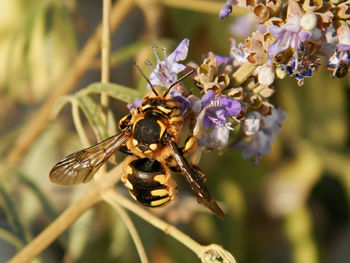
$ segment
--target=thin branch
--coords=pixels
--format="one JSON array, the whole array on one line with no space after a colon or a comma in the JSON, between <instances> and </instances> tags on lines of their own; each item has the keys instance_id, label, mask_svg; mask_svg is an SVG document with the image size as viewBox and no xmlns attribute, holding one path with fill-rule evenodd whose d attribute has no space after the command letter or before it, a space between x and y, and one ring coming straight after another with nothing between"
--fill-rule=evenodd
<instances>
[{"instance_id":1,"label":"thin branch","mask_svg":"<svg viewBox=\"0 0 350 263\"><path fill-rule=\"evenodd\" d=\"M102 197L105 201L109 203L114 202L122 206L131 211L152 225L173 237L193 251L198 257L202 258L202 246L194 240L173 226L153 215L149 212L142 208L134 202L128 199L114 190L110 190L105 192Z\"/></svg>"},{"instance_id":2,"label":"thin branch","mask_svg":"<svg viewBox=\"0 0 350 263\"><path fill-rule=\"evenodd\" d=\"M118 203L111 199L110 200L108 196L105 196L104 200L108 203L114 208L115 208L126 225L129 232L134 242L140 258L141 262L142 263L148 263L148 260L142 242L134 225L132 221L127 213L124 208L121 207Z\"/></svg>"},{"instance_id":3,"label":"thin branch","mask_svg":"<svg viewBox=\"0 0 350 263\"><path fill-rule=\"evenodd\" d=\"M23 247L23 241L12 233L1 227L0 228L0 239L2 239L12 244L13 245L18 249L19 249Z\"/></svg>"},{"instance_id":4,"label":"thin branch","mask_svg":"<svg viewBox=\"0 0 350 263\"><path fill-rule=\"evenodd\" d=\"M39 110L27 122L27 124L22 131L20 135L14 143L14 146L7 156L7 161L11 164L17 164L21 159L24 154L46 126L49 120L54 105L57 99L73 90L78 81L89 68L100 48L102 27L100 24L83 48L75 60L71 68L67 72L66 78L63 81L56 89ZM119 0L114 5L111 12L111 30L115 31L119 26L126 16L135 5L134 0Z\"/></svg>"},{"instance_id":5,"label":"thin branch","mask_svg":"<svg viewBox=\"0 0 350 263\"><path fill-rule=\"evenodd\" d=\"M165 5L170 7L184 9L198 12L202 12L210 14L214 14L218 16L221 9L224 3L223 2L219 2L203 0L161 0L161 2ZM234 6L232 9L231 15L236 16L247 14L248 11L247 8L238 6Z\"/></svg>"},{"instance_id":6,"label":"thin branch","mask_svg":"<svg viewBox=\"0 0 350 263\"><path fill-rule=\"evenodd\" d=\"M101 200L101 193L113 187L120 178L123 169L124 161L103 176L103 180L96 180L86 192L82 196L79 200L72 204L55 220L47 227L35 238L13 257L8 263L23 263L29 261L40 253L56 239L66 230L86 211Z\"/></svg>"},{"instance_id":7,"label":"thin branch","mask_svg":"<svg viewBox=\"0 0 350 263\"><path fill-rule=\"evenodd\" d=\"M100 196L92 187L76 202L71 205L54 221L46 228L35 238L18 253L7 263L18 263L27 262L36 256L46 248L50 244L56 239L73 223L87 210L95 204L100 200Z\"/></svg>"},{"instance_id":8,"label":"thin branch","mask_svg":"<svg viewBox=\"0 0 350 263\"><path fill-rule=\"evenodd\" d=\"M101 51L101 83L108 83L110 80L110 52L111 48L110 31L110 22L111 4L111 0L103 0L103 19L102 23L103 29L102 28ZM108 127L107 122L107 117L109 105L109 98L107 94L103 93L101 95L102 116L103 119L106 124L106 127Z\"/></svg>"}]
</instances>

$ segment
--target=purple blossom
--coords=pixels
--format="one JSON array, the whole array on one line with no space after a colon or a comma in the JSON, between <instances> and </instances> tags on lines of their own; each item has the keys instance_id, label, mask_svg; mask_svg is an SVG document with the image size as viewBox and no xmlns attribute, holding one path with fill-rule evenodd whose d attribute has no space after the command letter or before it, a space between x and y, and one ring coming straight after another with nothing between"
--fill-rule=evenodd
<instances>
[{"instance_id":1,"label":"purple blossom","mask_svg":"<svg viewBox=\"0 0 350 263\"><path fill-rule=\"evenodd\" d=\"M232 62L232 58L228 57L224 57L219 55L215 55L215 57L219 65L223 63L230 63Z\"/></svg>"},{"instance_id":2,"label":"purple blossom","mask_svg":"<svg viewBox=\"0 0 350 263\"><path fill-rule=\"evenodd\" d=\"M223 126L225 126L227 122L226 119L227 116L235 116L239 114L241 110L241 104L237 101L224 96L220 96L216 99L214 91L210 90L201 98L201 111L205 112L203 119L203 125L206 129L212 126L216 128Z\"/></svg>"},{"instance_id":3,"label":"purple blossom","mask_svg":"<svg viewBox=\"0 0 350 263\"><path fill-rule=\"evenodd\" d=\"M285 50L287 50L290 46L293 50L296 55L301 47L303 42L304 42L311 37L311 33L307 31L301 29L301 27L296 25L292 23L286 23L283 27L279 27L274 25L269 27L269 32L277 39L268 49L269 57L273 57Z\"/></svg>"},{"instance_id":4,"label":"purple blossom","mask_svg":"<svg viewBox=\"0 0 350 263\"><path fill-rule=\"evenodd\" d=\"M281 69L284 70L290 75L300 81L302 81L307 77L311 77L313 73L313 72L317 70L319 66L319 61L317 60L313 61L313 60L306 58L305 60L304 58L298 59L294 57L292 57L288 65L281 65Z\"/></svg>"},{"instance_id":5,"label":"purple blossom","mask_svg":"<svg viewBox=\"0 0 350 263\"><path fill-rule=\"evenodd\" d=\"M226 126L222 126L217 128L213 128L209 133L209 134L204 133L200 139L198 141L199 145L205 146L206 148L211 149L221 149L225 147L227 145L229 137L229 132L232 128L231 129Z\"/></svg>"},{"instance_id":6,"label":"purple blossom","mask_svg":"<svg viewBox=\"0 0 350 263\"><path fill-rule=\"evenodd\" d=\"M259 131L261 124L261 115L260 113L255 111L248 114L242 124L242 130L245 136L251 136L255 134Z\"/></svg>"},{"instance_id":7,"label":"purple blossom","mask_svg":"<svg viewBox=\"0 0 350 263\"><path fill-rule=\"evenodd\" d=\"M238 115L241 110L241 104L237 101L224 96L215 97L215 93L210 89L201 99L193 95L186 98L190 102L190 106L193 112L197 115L196 119L196 123L193 131L195 135L202 134L198 141L201 146L212 149L220 149L227 145L230 130L232 130L230 121L229 123L226 118ZM203 127L207 129L206 133L200 133ZM180 97L176 97L180 100L184 99Z\"/></svg>"},{"instance_id":8,"label":"purple blossom","mask_svg":"<svg viewBox=\"0 0 350 263\"><path fill-rule=\"evenodd\" d=\"M135 99L133 103L129 103L126 105L130 112L131 114L135 109L136 108L141 107L142 103L142 99Z\"/></svg>"},{"instance_id":9,"label":"purple blossom","mask_svg":"<svg viewBox=\"0 0 350 263\"><path fill-rule=\"evenodd\" d=\"M273 109L271 115L263 116L257 112L252 112L247 115L245 119L242 123L242 131L245 136L234 143L233 149L242 148L242 155L244 159L251 158L249 157L255 156L257 161L261 156L269 154L271 151L271 147L270 143L276 140L272 135L280 133L281 122L286 119L287 115L284 111L278 108L279 109Z\"/></svg>"},{"instance_id":10,"label":"purple blossom","mask_svg":"<svg viewBox=\"0 0 350 263\"><path fill-rule=\"evenodd\" d=\"M287 117L287 116L286 112L279 108L275 108L277 109L273 109L271 114L267 116L263 117L262 128L263 129L265 133L272 135L273 134L279 134L281 129L281 124Z\"/></svg>"},{"instance_id":11,"label":"purple blossom","mask_svg":"<svg viewBox=\"0 0 350 263\"><path fill-rule=\"evenodd\" d=\"M255 16L250 13L248 14L243 16L237 17L235 21L230 27L230 31L235 35L241 38L247 38L251 33L257 26L257 22L255 18Z\"/></svg>"},{"instance_id":12,"label":"purple blossom","mask_svg":"<svg viewBox=\"0 0 350 263\"><path fill-rule=\"evenodd\" d=\"M187 98L182 95L181 92L177 91L172 91L170 93L173 98L181 103L181 115L183 115L187 110L190 106L191 105L191 101Z\"/></svg>"},{"instance_id":13,"label":"purple blossom","mask_svg":"<svg viewBox=\"0 0 350 263\"><path fill-rule=\"evenodd\" d=\"M220 11L219 16L220 19L227 18L225 17L229 16L232 11L232 5L237 4L237 1L235 0L227 0L226 3L225 3Z\"/></svg>"},{"instance_id":14,"label":"purple blossom","mask_svg":"<svg viewBox=\"0 0 350 263\"><path fill-rule=\"evenodd\" d=\"M160 60L155 47L154 48L154 53L157 60L157 64L155 69L151 68L152 72L149 79L152 85L159 85L167 87L172 83L177 80L177 74L183 71L186 67L186 66L177 62L184 60L187 56L189 44L189 39L185 38L181 42L171 54L168 57L164 48L163 51L164 60ZM148 84L148 88L150 88L149 86Z\"/></svg>"}]
</instances>

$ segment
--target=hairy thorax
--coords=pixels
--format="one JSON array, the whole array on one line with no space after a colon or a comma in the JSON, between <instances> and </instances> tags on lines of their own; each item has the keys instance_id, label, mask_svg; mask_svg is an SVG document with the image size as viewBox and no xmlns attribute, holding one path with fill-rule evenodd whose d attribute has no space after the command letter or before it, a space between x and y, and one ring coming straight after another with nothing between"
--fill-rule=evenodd
<instances>
[{"instance_id":1,"label":"hairy thorax","mask_svg":"<svg viewBox=\"0 0 350 263\"><path fill-rule=\"evenodd\" d=\"M132 135L126 143L128 148L138 157L145 158L157 159L164 162L170 155L169 151L164 142L164 137L166 136L170 137L173 141L178 142L183 123L182 117L180 114L180 105L178 101L170 99L158 98L146 98L142 103L142 107L136 108L132 115L130 121Z\"/></svg>"}]
</instances>

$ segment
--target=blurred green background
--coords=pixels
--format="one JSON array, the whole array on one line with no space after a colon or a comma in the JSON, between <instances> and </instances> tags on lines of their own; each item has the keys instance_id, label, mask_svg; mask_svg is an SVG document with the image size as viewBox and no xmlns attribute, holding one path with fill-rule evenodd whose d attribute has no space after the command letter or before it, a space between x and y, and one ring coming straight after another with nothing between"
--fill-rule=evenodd
<instances>
[{"instance_id":1,"label":"blurred green background","mask_svg":"<svg viewBox=\"0 0 350 263\"><path fill-rule=\"evenodd\" d=\"M227 216L223 221L199 207L186 185L178 179L180 192L176 202L167 208L157 209L156 213L202 244L218 243L233 254L238 262L279 263L350 262L349 196L350 192L349 117L349 78L331 79L329 73L323 70L306 80L304 87L298 87L295 80L288 78L275 82L276 92L271 101L287 112L288 118L283 124L281 133L273 145L273 151L256 166L252 160L243 160L239 151L227 150L203 154L200 166L206 174L208 187L225 208ZM87 186L61 187L48 182L49 169L62 157L83 147L73 125L70 107L66 106L56 119L52 119L14 167L7 159L23 128L31 121L34 113L48 100L55 89L59 88L71 70L74 61L101 21L102 1L90 0L1 0L0 5L0 109L0 262L5 262L49 224L66 207L82 193ZM153 59L151 45L166 46L171 50L186 36L191 40L188 59L200 63L202 55L210 51L223 56L228 55L230 47L229 38L234 37L229 29L236 17L220 21L217 14L171 7L168 1L140 1L127 15L112 37L112 59L111 82L143 90L145 85L132 63ZM38 258L38 262L139 262L135 247L122 220L108 205L101 203L86 213ZM177 241L130 213L144 245L150 262L200 262L193 253ZM100 80L100 59L98 54L74 86L74 92ZM111 100L111 106L116 122L127 113L125 102ZM81 114L91 142L96 142L92 129ZM118 183L118 191L127 192Z\"/></svg>"}]
</instances>

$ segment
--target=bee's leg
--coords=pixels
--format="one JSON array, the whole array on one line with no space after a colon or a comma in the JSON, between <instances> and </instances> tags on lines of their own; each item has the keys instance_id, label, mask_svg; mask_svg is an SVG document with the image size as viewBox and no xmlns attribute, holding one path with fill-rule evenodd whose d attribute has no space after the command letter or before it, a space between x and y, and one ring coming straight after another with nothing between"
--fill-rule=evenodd
<instances>
[{"instance_id":1,"label":"bee's leg","mask_svg":"<svg viewBox=\"0 0 350 263\"><path fill-rule=\"evenodd\" d=\"M195 165L191 165L191 168L194 172L195 170L196 175L203 181L201 182L206 182L206 176L203 172L199 167Z\"/></svg>"},{"instance_id":2,"label":"bee's leg","mask_svg":"<svg viewBox=\"0 0 350 263\"><path fill-rule=\"evenodd\" d=\"M119 121L119 127L122 131L123 130L128 126L130 121L132 117L132 116L133 115L129 114L125 116Z\"/></svg>"},{"instance_id":3,"label":"bee's leg","mask_svg":"<svg viewBox=\"0 0 350 263\"><path fill-rule=\"evenodd\" d=\"M130 155L134 155L133 152L128 149L126 145L122 145L121 147L120 145L119 151L125 154Z\"/></svg>"},{"instance_id":4,"label":"bee's leg","mask_svg":"<svg viewBox=\"0 0 350 263\"><path fill-rule=\"evenodd\" d=\"M200 179L203 183L206 182L206 176L198 166L194 165L189 165L191 170L192 170L196 177ZM181 170L179 166L173 166L169 167L172 171L181 173Z\"/></svg>"},{"instance_id":5,"label":"bee's leg","mask_svg":"<svg viewBox=\"0 0 350 263\"><path fill-rule=\"evenodd\" d=\"M192 151L196 148L197 144L197 140L195 136L193 135L191 135L186 138L184 147L183 147L180 149L183 155L184 155Z\"/></svg>"}]
</instances>

